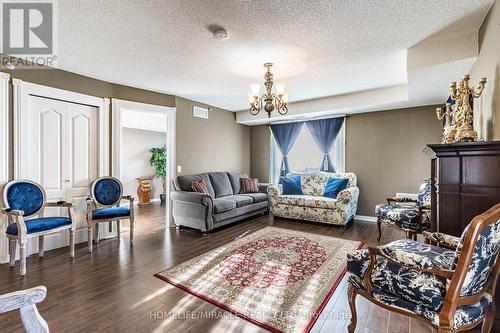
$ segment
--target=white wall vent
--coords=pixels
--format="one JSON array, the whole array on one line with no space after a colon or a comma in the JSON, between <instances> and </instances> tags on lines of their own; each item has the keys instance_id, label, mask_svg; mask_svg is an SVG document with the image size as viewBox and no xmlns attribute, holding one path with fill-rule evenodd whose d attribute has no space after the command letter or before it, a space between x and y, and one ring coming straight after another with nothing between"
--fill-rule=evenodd
<instances>
[{"instance_id":1,"label":"white wall vent","mask_svg":"<svg viewBox=\"0 0 500 333\"><path fill-rule=\"evenodd\" d=\"M208 115L209 111L210 110L196 106L193 106L193 116L196 117L202 118L204 119L208 119Z\"/></svg>"}]
</instances>

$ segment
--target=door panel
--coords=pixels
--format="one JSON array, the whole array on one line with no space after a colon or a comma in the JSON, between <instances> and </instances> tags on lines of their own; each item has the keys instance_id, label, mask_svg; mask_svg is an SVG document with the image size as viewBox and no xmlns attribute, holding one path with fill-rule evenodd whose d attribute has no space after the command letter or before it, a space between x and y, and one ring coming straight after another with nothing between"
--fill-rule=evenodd
<instances>
[{"instance_id":1,"label":"door panel","mask_svg":"<svg viewBox=\"0 0 500 333\"><path fill-rule=\"evenodd\" d=\"M97 108L83 105L34 96L30 96L28 122L29 147L23 157L27 178L39 182L47 192L47 201L57 201L62 200L73 203L78 228L86 227L85 217L86 209L86 199L89 195L89 185L97 176L98 169L97 140ZM66 211L55 209L46 209L44 215L48 216L56 214L66 215Z\"/></svg>"},{"instance_id":2,"label":"door panel","mask_svg":"<svg viewBox=\"0 0 500 333\"><path fill-rule=\"evenodd\" d=\"M65 138L66 134L66 129L64 125L66 109L66 103L59 101L38 97L30 96L29 121L29 149L26 149L26 153L23 157L24 163L27 167L29 178L41 184L45 189L47 196L47 201L52 201L65 200L66 197L64 180L66 176L66 142Z\"/></svg>"},{"instance_id":3,"label":"door panel","mask_svg":"<svg viewBox=\"0 0 500 333\"><path fill-rule=\"evenodd\" d=\"M97 118L97 108L78 104L67 103L68 131L68 141L69 145L68 154L68 179L67 200L73 202L77 223L77 228L85 228L86 199L90 194L89 188L92 181L97 178L98 173Z\"/></svg>"}]
</instances>

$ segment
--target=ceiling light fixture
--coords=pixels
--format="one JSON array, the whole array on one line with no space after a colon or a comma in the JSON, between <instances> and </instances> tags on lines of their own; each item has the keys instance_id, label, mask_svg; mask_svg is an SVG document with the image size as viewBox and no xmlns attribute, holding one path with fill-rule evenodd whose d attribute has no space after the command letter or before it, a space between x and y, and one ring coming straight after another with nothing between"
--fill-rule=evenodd
<instances>
[{"instance_id":1,"label":"ceiling light fixture","mask_svg":"<svg viewBox=\"0 0 500 333\"><path fill-rule=\"evenodd\" d=\"M225 40L229 38L229 35L227 31L223 28L216 29L213 33L214 38L218 40Z\"/></svg>"},{"instance_id":2,"label":"ceiling light fixture","mask_svg":"<svg viewBox=\"0 0 500 333\"><path fill-rule=\"evenodd\" d=\"M271 113L276 109L281 115L287 114L288 110L287 106L288 100L288 93L284 93L285 85L282 83L276 83L276 93L273 93L273 74L269 71L273 65L272 63L265 63L264 66L268 70L265 74L265 80L264 85L266 90L260 97L260 84L251 84L251 92L248 93L250 106L249 112L253 115L257 115L263 108L267 113L269 118L271 117Z\"/></svg>"}]
</instances>

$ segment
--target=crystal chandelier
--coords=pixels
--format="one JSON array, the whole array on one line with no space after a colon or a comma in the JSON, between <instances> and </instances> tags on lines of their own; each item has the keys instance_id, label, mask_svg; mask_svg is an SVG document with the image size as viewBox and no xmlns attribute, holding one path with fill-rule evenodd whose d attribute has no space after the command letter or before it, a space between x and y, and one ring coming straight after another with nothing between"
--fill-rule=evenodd
<instances>
[{"instance_id":1,"label":"crystal chandelier","mask_svg":"<svg viewBox=\"0 0 500 333\"><path fill-rule=\"evenodd\" d=\"M264 66L268 70L265 74L265 80L264 85L266 90L260 97L260 84L251 84L251 92L248 93L250 106L249 111L252 115L257 115L263 108L270 119L272 111L276 109L281 115L287 114L288 110L287 106L288 100L288 93L284 92L285 85L281 83L276 83L276 93L272 92L273 84L273 74L269 71L273 65L272 63L265 63Z\"/></svg>"}]
</instances>

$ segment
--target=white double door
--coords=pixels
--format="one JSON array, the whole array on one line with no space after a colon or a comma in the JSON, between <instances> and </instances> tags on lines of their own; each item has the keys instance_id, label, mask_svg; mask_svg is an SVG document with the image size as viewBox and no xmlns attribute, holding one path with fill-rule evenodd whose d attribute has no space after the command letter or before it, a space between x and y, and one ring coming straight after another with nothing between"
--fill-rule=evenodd
<instances>
[{"instance_id":1,"label":"white double door","mask_svg":"<svg viewBox=\"0 0 500 333\"><path fill-rule=\"evenodd\" d=\"M90 195L89 185L98 175L98 111L95 107L30 95L28 100L27 120L23 123L27 126L22 134L27 136L25 143L30 147L23 147L22 166L21 170L22 178L27 178L42 184L47 194L47 201L57 201L62 200L73 203L77 222L77 229L86 228L85 216L86 208L86 198ZM46 209L46 216L61 213L54 209ZM55 243L48 247L58 247Z\"/></svg>"}]
</instances>

